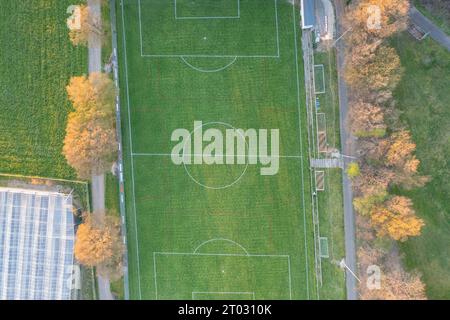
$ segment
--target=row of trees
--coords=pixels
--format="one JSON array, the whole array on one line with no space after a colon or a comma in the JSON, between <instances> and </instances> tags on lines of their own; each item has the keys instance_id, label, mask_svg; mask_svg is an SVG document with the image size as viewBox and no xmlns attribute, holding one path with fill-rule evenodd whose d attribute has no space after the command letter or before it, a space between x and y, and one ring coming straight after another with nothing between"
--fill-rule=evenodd
<instances>
[{"instance_id":1,"label":"row of trees","mask_svg":"<svg viewBox=\"0 0 450 320\"><path fill-rule=\"evenodd\" d=\"M424 223L415 213L411 199L391 193L392 187L411 188L424 185L428 179L418 174L420 161L414 155L416 146L406 125L401 122L393 95L393 91L401 79L402 71L401 62L396 50L388 45L386 39L395 33L404 30L407 25L409 6L409 0L355 0L350 6L345 18L345 27L351 30L347 43L345 78L349 88L349 114L348 123L353 134L357 139L356 148L360 160L347 171L352 178L355 197L354 206L359 215L359 227L369 228L376 238L386 238L405 242L410 236L419 236ZM380 298L393 299L397 293L396 298L416 298L423 293L423 285L418 285L420 294L415 293L408 296L407 292L397 290L402 282L407 287L408 283L422 282L415 276L408 276L400 266L389 268L384 265L384 289L374 291L361 287L361 298ZM367 261L366 256L376 256L373 251L382 256L373 239L363 239L358 255L361 267L365 267ZM386 259L380 258L368 262L384 264Z\"/></svg>"},{"instance_id":2,"label":"row of trees","mask_svg":"<svg viewBox=\"0 0 450 320\"><path fill-rule=\"evenodd\" d=\"M76 171L79 177L85 179L89 179L92 175L101 174L108 170L116 158L118 145L117 147L114 117L114 106L115 88L113 82L108 75L101 73L91 73L90 77L83 76L73 77L67 87L67 91L69 99L72 103L74 111L69 114L64 143L63 152L68 162Z\"/></svg>"},{"instance_id":3,"label":"row of trees","mask_svg":"<svg viewBox=\"0 0 450 320\"><path fill-rule=\"evenodd\" d=\"M66 90L74 110L69 115L64 142L63 151L68 163L74 168L80 178L89 179L94 175L99 175L109 170L117 157L118 144L116 138L114 105L116 94L115 86L109 75L99 72L92 73L88 76L77 76L71 78ZM92 267L96 267L97 273L114 281L122 276L123 265L122 260L124 248L120 235L120 220L114 216L101 214L95 215L85 212L82 217L83 223L79 225L77 232L74 252L76 258L81 264ZM76 7L69 22L69 38L74 46L88 46L89 43L102 45L106 37L101 22L91 14L88 6L82 5Z\"/></svg>"}]
</instances>

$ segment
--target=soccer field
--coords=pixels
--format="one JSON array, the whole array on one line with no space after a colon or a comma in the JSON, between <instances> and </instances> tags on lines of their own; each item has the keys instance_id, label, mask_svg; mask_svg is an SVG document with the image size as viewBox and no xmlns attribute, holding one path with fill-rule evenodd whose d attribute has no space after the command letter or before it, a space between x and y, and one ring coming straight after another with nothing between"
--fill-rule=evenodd
<instances>
[{"instance_id":1,"label":"soccer field","mask_svg":"<svg viewBox=\"0 0 450 320\"><path fill-rule=\"evenodd\" d=\"M310 171L308 161L308 146L299 21L299 8L283 0L124 0L118 6L119 60L121 81L122 127L124 131L125 178L130 298L135 299L316 299L317 295L311 204ZM220 158L220 146L229 146L230 141L237 142L224 157ZM177 132L188 132L180 150ZM236 135L231 141L228 134L234 131ZM251 131L256 134L257 144L252 138ZM245 143L239 148L240 135ZM266 147L263 142L270 137Z\"/></svg>"}]
</instances>

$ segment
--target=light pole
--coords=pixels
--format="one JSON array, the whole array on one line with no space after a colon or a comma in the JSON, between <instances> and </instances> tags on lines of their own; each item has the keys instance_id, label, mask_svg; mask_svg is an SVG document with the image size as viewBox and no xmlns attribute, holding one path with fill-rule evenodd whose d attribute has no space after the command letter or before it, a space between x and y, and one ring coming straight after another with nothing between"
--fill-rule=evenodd
<instances>
[{"instance_id":1,"label":"light pole","mask_svg":"<svg viewBox=\"0 0 450 320\"><path fill-rule=\"evenodd\" d=\"M361 283L361 281L351 269L347 266L345 262L345 258L342 259L342 260L338 262L339 267L341 267L343 269L347 269L354 278L360 283Z\"/></svg>"},{"instance_id":2,"label":"light pole","mask_svg":"<svg viewBox=\"0 0 450 320\"><path fill-rule=\"evenodd\" d=\"M332 157L335 158L348 158L357 160L358 158L356 157L342 154L339 152L334 152L336 153L332 153Z\"/></svg>"},{"instance_id":3,"label":"light pole","mask_svg":"<svg viewBox=\"0 0 450 320\"><path fill-rule=\"evenodd\" d=\"M352 27L350 27L350 28L346 30L343 34L336 39L331 46L332 47L334 47L340 39L344 37L348 32L352 30Z\"/></svg>"}]
</instances>

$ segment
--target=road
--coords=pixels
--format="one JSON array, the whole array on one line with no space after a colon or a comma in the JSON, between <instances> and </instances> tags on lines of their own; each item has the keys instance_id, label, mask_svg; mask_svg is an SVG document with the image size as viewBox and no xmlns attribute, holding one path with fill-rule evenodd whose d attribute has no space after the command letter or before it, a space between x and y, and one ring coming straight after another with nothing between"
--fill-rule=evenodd
<instances>
[{"instance_id":1,"label":"road","mask_svg":"<svg viewBox=\"0 0 450 320\"><path fill-rule=\"evenodd\" d=\"M354 138L348 130L346 123L348 108L347 86L343 77L344 60L345 56L345 41L342 39L336 43L337 55L338 85L339 91L340 121L341 142L342 154L352 156L354 151ZM343 174L343 190L344 212L345 249L345 263L355 274L357 269L356 263L355 228L355 220L352 202L353 199L351 183L345 172ZM352 275L350 271L346 269L346 287L348 300L354 300L358 299L357 289L358 285L356 278ZM340 35L345 32L340 24L343 18L345 5L343 0L335 0L337 27L337 34Z\"/></svg>"},{"instance_id":2,"label":"road","mask_svg":"<svg viewBox=\"0 0 450 320\"><path fill-rule=\"evenodd\" d=\"M92 175L92 198L93 214L98 217L104 216L105 212L105 176L103 175ZM89 73L97 72L101 72L101 42L97 35L91 34L89 38L88 53L88 61ZM97 275L98 289L98 296L100 300L115 300L110 290L110 283L108 278ZM95 20L101 23L101 7L100 0L88 0L88 5L91 13Z\"/></svg>"},{"instance_id":3,"label":"road","mask_svg":"<svg viewBox=\"0 0 450 320\"><path fill-rule=\"evenodd\" d=\"M428 32L431 37L437 42L444 47L450 52L450 37L414 7L411 7L409 15L412 22L413 22L420 27L426 32Z\"/></svg>"}]
</instances>

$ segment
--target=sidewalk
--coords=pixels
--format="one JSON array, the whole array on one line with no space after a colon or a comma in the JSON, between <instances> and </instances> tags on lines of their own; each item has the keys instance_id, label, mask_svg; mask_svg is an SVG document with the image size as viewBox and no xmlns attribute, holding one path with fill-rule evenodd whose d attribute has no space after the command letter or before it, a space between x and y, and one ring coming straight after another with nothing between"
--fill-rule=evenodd
<instances>
[{"instance_id":1,"label":"sidewalk","mask_svg":"<svg viewBox=\"0 0 450 320\"><path fill-rule=\"evenodd\" d=\"M92 176L92 199L93 213L95 216L102 217L105 213L105 176L103 175ZM102 45L100 39L94 35L89 36L88 57L89 73L97 72L101 72L101 49ZM110 290L110 280L97 274L99 300L115 300ZM101 23L101 0L88 0L87 2L91 13L95 19Z\"/></svg>"}]
</instances>

